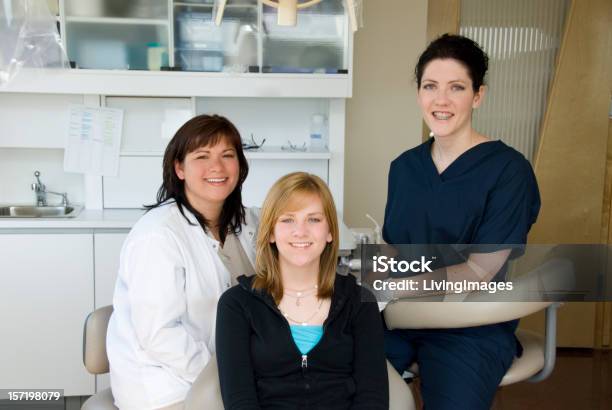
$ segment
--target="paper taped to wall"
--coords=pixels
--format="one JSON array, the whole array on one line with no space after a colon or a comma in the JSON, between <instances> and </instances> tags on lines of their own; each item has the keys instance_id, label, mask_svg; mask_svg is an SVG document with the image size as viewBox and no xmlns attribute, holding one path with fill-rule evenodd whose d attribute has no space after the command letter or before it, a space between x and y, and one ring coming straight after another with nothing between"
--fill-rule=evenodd
<instances>
[{"instance_id":1,"label":"paper taped to wall","mask_svg":"<svg viewBox=\"0 0 612 410\"><path fill-rule=\"evenodd\" d=\"M68 129L64 157L64 171L102 176L118 176L119 160L123 122L123 109L92 107L81 105L71 105L69 112Z\"/></svg>"}]
</instances>

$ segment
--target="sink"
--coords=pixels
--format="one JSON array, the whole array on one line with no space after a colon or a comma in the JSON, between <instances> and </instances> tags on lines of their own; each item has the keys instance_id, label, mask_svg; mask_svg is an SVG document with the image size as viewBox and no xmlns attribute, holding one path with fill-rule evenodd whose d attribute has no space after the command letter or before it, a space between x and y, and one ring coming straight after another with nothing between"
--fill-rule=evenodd
<instances>
[{"instance_id":1,"label":"sink","mask_svg":"<svg viewBox=\"0 0 612 410\"><path fill-rule=\"evenodd\" d=\"M71 218L77 216L83 208L79 205L60 206L62 205L54 206L40 206L18 205L4 205L0 207L0 218Z\"/></svg>"}]
</instances>

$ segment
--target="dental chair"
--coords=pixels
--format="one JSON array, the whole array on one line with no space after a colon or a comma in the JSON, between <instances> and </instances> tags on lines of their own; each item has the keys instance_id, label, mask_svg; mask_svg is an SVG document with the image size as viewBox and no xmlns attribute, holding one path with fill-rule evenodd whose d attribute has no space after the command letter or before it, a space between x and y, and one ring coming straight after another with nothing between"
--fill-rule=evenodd
<instances>
[{"instance_id":1,"label":"dental chair","mask_svg":"<svg viewBox=\"0 0 612 410\"><path fill-rule=\"evenodd\" d=\"M523 347L523 355L515 360L501 381L500 387L522 381L537 382L544 380L552 373L555 364L556 352L556 315L560 303L548 301L555 293L562 294L573 288L574 284L573 266L568 260L554 259L545 263L535 270L513 282L514 288L511 295L513 300L537 300L532 302L491 302L491 294L478 292L469 294L464 302L437 302L419 298L394 301L388 304L383 313L388 329L436 329L470 327L499 323L524 317L541 310L546 309L545 335L543 336L531 331L519 329L515 334ZM408 371L417 377L418 366L415 362Z\"/></svg>"},{"instance_id":2,"label":"dental chair","mask_svg":"<svg viewBox=\"0 0 612 410\"><path fill-rule=\"evenodd\" d=\"M113 310L112 306L105 306L94 311L87 316L85 323L83 337L83 362L88 372L95 375L109 373L109 364L106 349L106 338L108 323ZM217 371L216 357L204 368L194 383L185 401L185 409L190 410L194 409L223 410ZM117 410L110 387L93 395L83 404L82 410Z\"/></svg>"},{"instance_id":3,"label":"dental chair","mask_svg":"<svg viewBox=\"0 0 612 410\"><path fill-rule=\"evenodd\" d=\"M88 372L94 375L109 373L109 364L106 349L106 338L108 323L113 310L112 306L105 306L94 311L87 316L85 323L83 337L83 361ZM221 397L216 356L211 361L202 371L192 386L185 400L185 410L205 409L210 410L224 410ZM390 410L415 410L414 401L411 390L387 361L389 381ZM110 387L93 395L83 404L82 410L117 410Z\"/></svg>"},{"instance_id":4,"label":"dental chair","mask_svg":"<svg viewBox=\"0 0 612 410\"><path fill-rule=\"evenodd\" d=\"M106 337L108 322L113 310L112 306L106 306L96 310L88 315L85 322L83 334L83 362L89 374L98 375L109 373L109 364L106 352ZM118 408L114 404L114 400L110 388L107 388L90 397L82 406L82 410L115 410Z\"/></svg>"}]
</instances>

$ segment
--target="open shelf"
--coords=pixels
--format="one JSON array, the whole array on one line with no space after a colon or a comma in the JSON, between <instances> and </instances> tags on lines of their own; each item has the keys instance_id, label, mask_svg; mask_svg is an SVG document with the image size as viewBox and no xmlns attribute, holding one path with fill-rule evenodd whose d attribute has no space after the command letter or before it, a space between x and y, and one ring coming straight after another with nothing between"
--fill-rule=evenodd
<instances>
[{"instance_id":1,"label":"open shelf","mask_svg":"<svg viewBox=\"0 0 612 410\"><path fill-rule=\"evenodd\" d=\"M204 8L208 8L210 9L214 7L214 4L210 3L194 3L178 2L174 2L173 5L177 7L183 7ZM224 9L229 9L250 8L257 8L257 4L226 4Z\"/></svg>"},{"instance_id":2,"label":"open shelf","mask_svg":"<svg viewBox=\"0 0 612 410\"><path fill-rule=\"evenodd\" d=\"M247 159L267 159L280 160L284 159L293 160L303 159L310 160L327 160L331 159L331 153L325 149L315 150L309 149L306 151L290 151L284 150L279 146L272 146L254 150L243 150ZM163 156L164 152L160 151L121 151L120 156L142 157L159 156Z\"/></svg>"},{"instance_id":3,"label":"open shelf","mask_svg":"<svg viewBox=\"0 0 612 410\"><path fill-rule=\"evenodd\" d=\"M70 23L82 23L105 24L114 24L137 25L153 25L168 26L168 20L164 19L157 19L135 18L113 17L87 17L67 16L66 21Z\"/></svg>"}]
</instances>

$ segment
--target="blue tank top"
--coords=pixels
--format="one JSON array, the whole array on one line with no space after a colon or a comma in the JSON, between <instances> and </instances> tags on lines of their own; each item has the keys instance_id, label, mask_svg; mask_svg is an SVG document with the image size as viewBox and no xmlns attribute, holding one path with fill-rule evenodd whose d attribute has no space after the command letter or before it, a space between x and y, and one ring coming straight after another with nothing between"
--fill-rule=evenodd
<instances>
[{"instance_id":1,"label":"blue tank top","mask_svg":"<svg viewBox=\"0 0 612 410\"><path fill-rule=\"evenodd\" d=\"M307 354L320 340L323 334L323 326L319 325L306 326L298 325L290 325L291 333L295 343L298 348L303 355Z\"/></svg>"}]
</instances>

